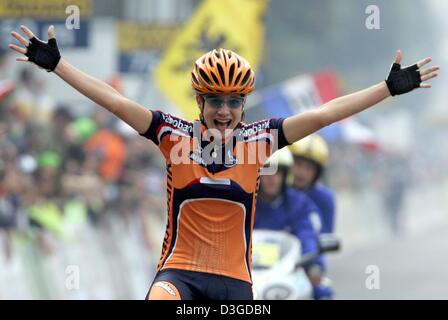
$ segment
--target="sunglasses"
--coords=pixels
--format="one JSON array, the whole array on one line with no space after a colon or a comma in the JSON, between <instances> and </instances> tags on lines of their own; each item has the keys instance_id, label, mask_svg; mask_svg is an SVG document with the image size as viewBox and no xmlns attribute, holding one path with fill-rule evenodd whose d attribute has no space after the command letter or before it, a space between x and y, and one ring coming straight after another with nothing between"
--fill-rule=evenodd
<instances>
[{"instance_id":1,"label":"sunglasses","mask_svg":"<svg viewBox=\"0 0 448 320\"><path fill-rule=\"evenodd\" d=\"M204 100L213 108L217 109L223 107L225 103L227 104L229 108L234 109L240 108L243 104L246 98L237 96L231 97L227 100L226 101L223 97L216 95L203 95Z\"/></svg>"}]
</instances>

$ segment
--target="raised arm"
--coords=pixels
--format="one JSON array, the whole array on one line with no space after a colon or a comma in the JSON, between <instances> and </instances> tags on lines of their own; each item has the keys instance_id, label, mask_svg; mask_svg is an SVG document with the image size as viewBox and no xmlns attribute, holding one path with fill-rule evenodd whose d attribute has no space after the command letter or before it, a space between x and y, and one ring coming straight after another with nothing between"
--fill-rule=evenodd
<instances>
[{"instance_id":1,"label":"raised arm","mask_svg":"<svg viewBox=\"0 0 448 320\"><path fill-rule=\"evenodd\" d=\"M416 88L429 88L432 86L423 82L437 76L436 72L440 68L436 66L419 71L420 67L430 62L432 58L426 58L409 67L402 69L400 65L401 59L401 52L398 50L391 71L387 80L360 91L337 98L328 102L317 108L285 119L283 125L284 134L288 142L292 143L326 126L362 111L382 101L391 95L402 94L411 91Z\"/></svg>"},{"instance_id":2,"label":"raised arm","mask_svg":"<svg viewBox=\"0 0 448 320\"><path fill-rule=\"evenodd\" d=\"M48 71L52 71L63 80L82 94L99 105L111 112L135 129L137 132L142 133L147 130L152 120L152 113L141 105L125 97L106 83L91 76L76 68L60 56L55 37L54 27L50 26L48 30L48 43L42 41L36 38L30 29L21 25L21 30L26 34L29 40L27 40L18 33L13 31L11 35L19 41L25 47L21 47L13 44L8 45L10 48L26 56L17 58L16 61L25 61L32 62Z\"/></svg>"}]
</instances>

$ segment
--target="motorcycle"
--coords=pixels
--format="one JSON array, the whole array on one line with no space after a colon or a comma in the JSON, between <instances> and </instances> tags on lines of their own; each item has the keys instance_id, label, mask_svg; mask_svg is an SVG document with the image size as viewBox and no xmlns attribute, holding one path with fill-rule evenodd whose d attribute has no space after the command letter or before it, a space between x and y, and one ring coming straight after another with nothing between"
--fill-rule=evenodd
<instances>
[{"instance_id":1,"label":"motorcycle","mask_svg":"<svg viewBox=\"0 0 448 320\"><path fill-rule=\"evenodd\" d=\"M300 242L298 238L284 231L262 230L258 229L253 231L252 254L252 272L254 299L261 300L303 300L312 299L312 286L305 272L303 266L316 258L323 253L338 251L340 248L340 241L334 234L324 234L319 237L319 245L317 251L301 255L301 251Z\"/></svg>"}]
</instances>

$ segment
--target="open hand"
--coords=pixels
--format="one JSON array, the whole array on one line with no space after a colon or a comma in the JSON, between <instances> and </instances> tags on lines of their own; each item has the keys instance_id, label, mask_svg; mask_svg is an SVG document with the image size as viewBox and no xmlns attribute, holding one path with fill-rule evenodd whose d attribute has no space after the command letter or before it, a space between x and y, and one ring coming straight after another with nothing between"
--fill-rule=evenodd
<instances>
[{"instance_id":1,"label":"open hand","mask_svg":"<svg viewBox=\"0 0 448 320\"><path fill-rule=\"evenodd\" d=\"M390 91L391 95L403 94L411 91L416 88L429 88L432 86L425 82L437 76L437 72L440 68L436 66L431 67L420 70L419 69L426 64L433 60L429 57L425 58L408 67L402 69L401 66L402 55L399 49L396 54L395 59L388 77L386 83Z\"/></svg>"},{"instance_id":2,"label":"open hand","mask_svg":"<svg viewBox=\"0 0 448 320\"><path fill-rule=\"evenodd\" d=\"M21 30L25 33L28 38L28 40L18 33L13 30L10 34L21 43L20 44L24 47L13 44L9 44L9 48L26 56L24 57L19 57L15 59L18 61L27 61L32 62L50 72L54 70L59 62L61 57L55 37L54 25L48 28L48 42L45 42L37 38L30 29L22 25Z\"/></svg>"}]
</instances>

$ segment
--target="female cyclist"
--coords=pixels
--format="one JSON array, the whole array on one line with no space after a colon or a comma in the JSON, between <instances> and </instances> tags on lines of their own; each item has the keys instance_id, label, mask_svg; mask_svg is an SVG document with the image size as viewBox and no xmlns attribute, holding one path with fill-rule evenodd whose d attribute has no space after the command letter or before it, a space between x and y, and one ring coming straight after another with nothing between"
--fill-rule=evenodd
<instances>
[{"instance_id":1,"label":"female cyclist","mask_svg":"<svg viewBox=\"0 0 448 320\"><path fill-rule=\"evenodd\" d=\"M74 88L127 123L139 133L157 144L166 160L168 217L163 247L157 274L148 293L148 299L251 299L251 237L260 170L273 148L282 148L326 126L370 107L392 95L402 94L417 88L430 88L424 81L435 78L437 67L418 69L432 60L426 58L403 70L400 65L401 55L398 51L388 79L361 91L332 100L316 109L283 119L269 119L250 124L242 123L245 99L254 89L254 72L246 60L230 50L215 49L200 57L194 65L191 79L200 113L200 121L193 123L175 117L160 111L152 111L125 97L105 83L77 69L59 54L53 25L48 28L48 43L39 39L26 27L20 28L27 38L13 31L12 36L20 42L21 46L10 44L10 48L24 55L17 61L29 61L55 74ZM251 157L260 150L267 151L265 155Z\"/></svg>"}]
</instances>

